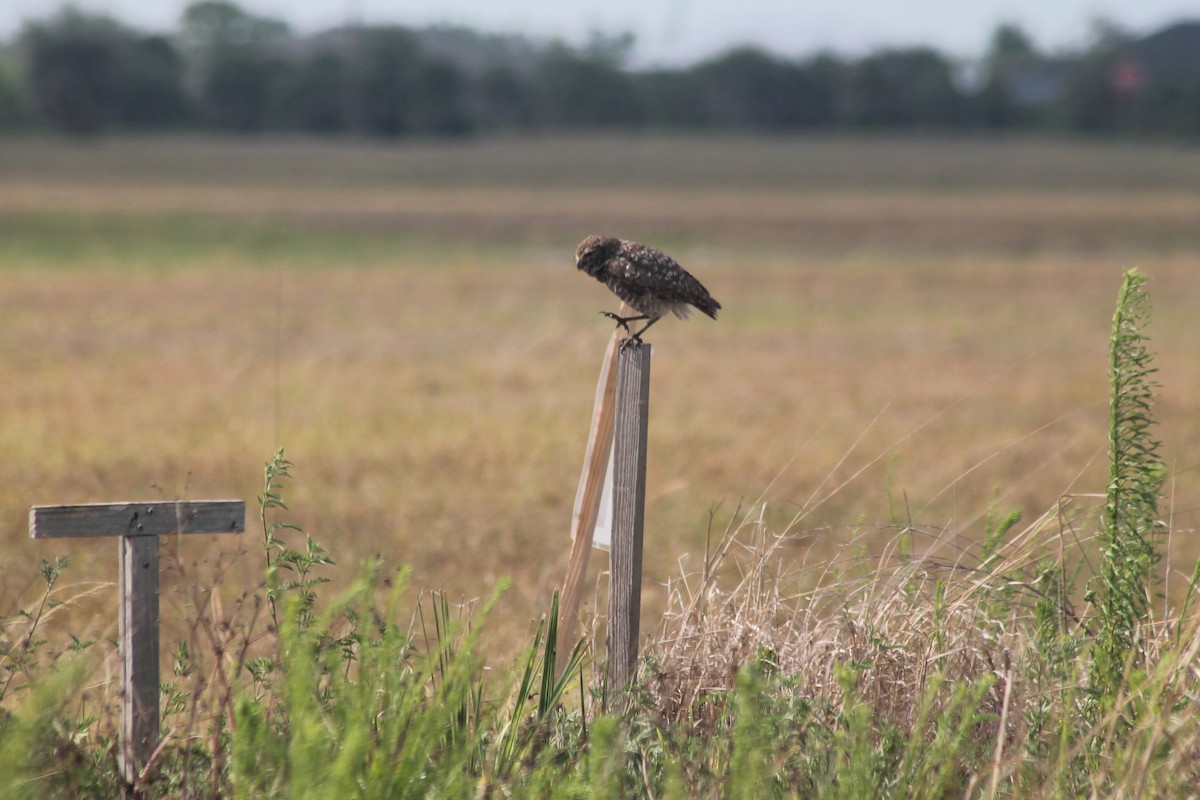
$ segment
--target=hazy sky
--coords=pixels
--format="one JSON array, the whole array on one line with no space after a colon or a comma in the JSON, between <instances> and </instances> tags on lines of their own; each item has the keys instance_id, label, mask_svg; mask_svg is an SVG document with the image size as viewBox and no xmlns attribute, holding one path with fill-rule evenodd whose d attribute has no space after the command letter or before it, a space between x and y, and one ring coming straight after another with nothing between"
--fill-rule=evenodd
<instances>
[{"instance_id":1,"label":"hazy sky","mask_svg":"<svg viewBox=\"0 0 1200 800\"><path fill-rule=\"evenodd\" d=\"M929 44L955 56L973 56L981 53L993 28L1000 21L1014 21L1026 29L1040 47L1053 50L1085 41L1093 19L1102 16L1136 32L1148 32L1179 18L1200 18L1200 0L916 0L853 0L820 4L803 0L527 0L521 3L495 0L240 0L240 6L259 14L281 18L301 32L334 26L348 19L370 23L389 22L418 26L440 23L463 24L483 31L524 33L534 38L559 37L578 44L595 28L607 32L632 31L637 37L636 60L641 63L686 64L736 44L757 43L785 56L805 55L823 47L854 54L883 45ZM163 31L173 28L188 0L75 0L75 6L111 14L138 27ZM43 18L64 3L57 0L0 0L0 37L9 38L26 18Z\"/></svg>"}]
</instances>

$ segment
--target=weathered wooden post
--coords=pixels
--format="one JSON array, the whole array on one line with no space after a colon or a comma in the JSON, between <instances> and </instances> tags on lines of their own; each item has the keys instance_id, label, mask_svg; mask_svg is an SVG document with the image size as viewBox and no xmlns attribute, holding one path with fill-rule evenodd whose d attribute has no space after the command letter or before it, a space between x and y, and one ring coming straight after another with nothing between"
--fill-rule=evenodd
<instances>
[{"instance_id":1,"label":"weathered wooden post","mask_svg":"<svg viewBox=\"0 0 1200 800\"><path fill-rule=\"evenodd\" d=\"M572 548L567 572L561 592L557 650L560 656L556 667L560 675L567 662L566 656L576 644L577 615L596 525L606 472L612 447L617 349L622 338L614 333L605 353L596 390L593 417L585 454L584 465L574 505L571 528Z\"/></svg>"},{"instance_id":2,"label":"weathered wooden post","mask_svg":"<svg viewBox=\"0 0 1200 800\"><path fill-rule=\"evenodd\" d=\"M214 501L119 503L33 507L30 513L30 537L36 539L77 537L120 536L119 625L121 668L120 757L125 796L132 796L140 772L159 744L159 535L241 533L245 524L245 503L239 500Z\"/></svg>"},{"instance_id":3,"label":"weathered wooden post","mask_svg":"<svg viewBox=\"0 0 1200 800\"><path fill-rule=\"evenodd\" d=\"M608 626L607 703L611 704L632 680L637 659L641 604L641 589L651 349L650 344L632 344L620 348L617 368L613 456L613 525L610 555L610 581Z\"/></svg>"}]
</instances>

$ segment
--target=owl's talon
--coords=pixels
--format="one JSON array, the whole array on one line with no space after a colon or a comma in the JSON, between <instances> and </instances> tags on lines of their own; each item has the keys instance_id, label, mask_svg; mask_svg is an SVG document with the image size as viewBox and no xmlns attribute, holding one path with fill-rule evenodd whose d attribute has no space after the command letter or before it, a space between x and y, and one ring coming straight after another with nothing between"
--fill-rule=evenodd
<instances>
[{"instance_id":1,"label":"owl's talon","mask_svg":"<svg viewBox=\"0 0 1200 800\"><path fill-rule=\"evenodd\" d=\"M617 322L617 326L624 329L626 333L631 333L628 323L630 322L648 319L647 315L643 315L628 317L621 317L613 312L601 311L600 314ZM641 329L643 332L648 325ZM634 338L638 338L635 334Z\"/></svg>"},{"instance_id":2,"label":"owl's talon","mask_svg":"<svg viewBox=\"0 0 1200 800\"><path fill-rule=\"evenodd\" d=\"M604 311L600 311L600 315L616 321L619 327L622 327L627 333L630 332L628 324L629 319L623 318L612 312Z\"/></svg>"},{"instance_id":3,"label":"owl's talon","mask_svg":"<svg viewBox=\"0 0 1200 800\"><path fill-rule=\"evenodd\" d=\"M619 350L623 351L628 348L633 347L641 347L644 343L640 337L636 336L631 336L622 340L619 346Z\"/></svg>"}]
</instances>

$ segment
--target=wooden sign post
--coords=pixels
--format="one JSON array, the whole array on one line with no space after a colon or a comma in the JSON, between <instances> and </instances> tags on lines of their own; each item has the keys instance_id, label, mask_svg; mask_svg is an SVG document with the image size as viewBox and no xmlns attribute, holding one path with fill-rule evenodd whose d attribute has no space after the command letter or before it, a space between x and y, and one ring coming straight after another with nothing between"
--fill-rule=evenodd
<instances>
[{"instance_id":1,"label":"wooden sign post","mask_svg":"<svg viewBox=\"0 0 1200 800\"><path fill-rule=\"evenodd\" d=\"M119 626L121 669L120 757L126 796L131 796L142 769L159 744L159 535L243 533L245 524L245 502L224 500L216 501L123 503L52 506L35 506L30 513L30 537L36 539L78 537L119 536L120 569L119 588Z\"/></svg>"},{"instance_id":2,"label":"wooden sign post","mask_svg":"<svg viewBox=\"0 0 1200 800\"><path fill-rule=\"evenodd\" d=\"M584 466L576 496L571 525L572 549L563 588L561 592L557 652L562 655L570 653L576 642L577 616L602 495L605 477L613 442L614 404L618 349L624 338L619 327L611 337L604 356L596 390L592 422L585 454ZM556 662L559 675L566 666L567 658L563 657ZM621 313L625 314L628 306L622 305Z\"/></svg>"},{"instance_id":3,"label":"wooden sign post","mask_svg":"<svg viewBox=\"0 0 1200 800\"><path fill-rule=\"evenodd\" d=\"M641 589L651 350L650 344L637 344L620 348L617 368L613 455L613 524L611 548L608 629L608 702L617 697L632 680L637 660L641 605Z\"/></svg>"}]
</instances>

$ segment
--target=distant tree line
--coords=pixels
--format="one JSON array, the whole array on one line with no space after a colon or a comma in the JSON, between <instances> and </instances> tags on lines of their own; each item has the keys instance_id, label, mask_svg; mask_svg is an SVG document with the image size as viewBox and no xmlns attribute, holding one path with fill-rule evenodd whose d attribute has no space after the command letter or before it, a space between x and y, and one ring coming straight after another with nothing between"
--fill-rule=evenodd
<instances>
[{"instance_id":1,"label":"distant tree line","mask_svg":"<svg viewBox=\"0 0 1200 800\"><path fill-rule=\"evenodd\" d=\"M456 136L485 131L652 128L763 131L1030 128L1200 135L1200 58L1200 40L1173 44L1183 55L1173 59L1110 26L1099 26L1090 44L1074 53L1041 54L1018 27L1003 24L994 33L987 53L977 62L964 65L929 47L893 48L850 59L827 52L792 61L752 47L737 48L687 68L631 70L632 36L597 36L581 47L443 28L416 30L398 26L347 26L300 38L282 21L255 15L226 0L199 0L185 9L176 31L166 35L140 31L110 17L68 8L25 25L14 41L0 49L0 130L49 129L80 135L102 132L201 129L244 132L297 131L324 134Z\"/></svg>"}]
</instances>

